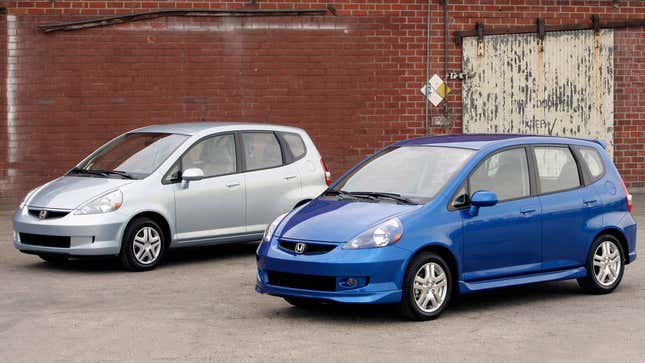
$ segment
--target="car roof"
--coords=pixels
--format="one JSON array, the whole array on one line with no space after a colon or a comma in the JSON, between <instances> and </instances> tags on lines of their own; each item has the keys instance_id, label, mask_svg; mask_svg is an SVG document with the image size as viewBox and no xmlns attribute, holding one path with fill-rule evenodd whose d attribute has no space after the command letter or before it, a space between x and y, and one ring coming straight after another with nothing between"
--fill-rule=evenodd
<instances>
[{"instance_id":1,"label":"car roof","mask_svg":"<svg viewBox=\"0 0 645 363\"><path fill-rule=\"evenodd\" d=\"M295 132L302 131L302 129L286 126L262 123L240 122L188 122L184 123L178 123L154 125L143 127L129 132L162 133L172 133L192 136L192 135L222 131L239 130L270 130Z\"/></svg>"},{"instance_id":2,"label":"car roof","mask_svg":"<svg viewBox=\"0 0 645 363\"><path fill-rule=\"evenodd\" d=\"M535 135L505 134L456 134L454 135L426 136L402 141L393 145L396 146L404 146L427 145L465 148L479 150L489 146L505 146L518 144L541 143L587 144L590 143L606 148L606 144L598 140L566 137Z\"/></svg>"}]
</instances>

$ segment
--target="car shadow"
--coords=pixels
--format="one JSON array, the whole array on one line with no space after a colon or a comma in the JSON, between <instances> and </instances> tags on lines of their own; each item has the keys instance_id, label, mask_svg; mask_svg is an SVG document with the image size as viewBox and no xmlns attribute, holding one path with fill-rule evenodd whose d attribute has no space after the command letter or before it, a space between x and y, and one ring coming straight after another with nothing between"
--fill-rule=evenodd
<instances>
[{"instance_id":1,"label":"car shadow","mask_svg":"<svg viewBox=\"0 0 645 363\"><path fill-rule=\"evenodd\" d=\"M249 243L241 243L217 245L213 246L179 248L166 251L164 259L156 269L162 269L171 268L187 264L195 263L212 262L241 257L253 257L257 248L257 242L251 242ZM37 256L33 257L37 260L32 264L25 267L33 270L72 272L91 272L100 273L121 272L119 273L128 272L122 266L118 257L98 257L74 258L64 262L58 263L51 263L40 260Z\"/></svg>"},{"instance_id":2,"label":"car shadow","mask_svg":"<svg viewBox=\"0 0 645 363\"><path fill-rule=\"evenodd\" d=\"M453 300L440 319L444 321L465 313L483 313L489 311L510 308L520 305L528 305L542 301L550 301L554 303L559 303L565 300L577 298L586 294L580 289L575 281L560 281L529 285L504 288L462 295ZM381 323L389 321L394 322L402 322L409 321L400 314L396 305L392 304L372 305L350 304L327 304L319 306L303 308L293 307L285 302L284 307L279 310L279 314L288 318L327 321L332 320L340 322L353 322L357 321Z\"/></svg>"},{"instance_id":3,"label":"car shadow","mask_svg":"<svg viewBox=\"0 0 645 363\"><path fill-rule=\"evenodd\" d=\"M255 257L255 255L259 242L250 242L246 243L234 243L211 246L179 248L166 251L165 259L159 267L161 268L189 263L194 263L206 261L214 261L240 257L246 257L250 256Z\"/></svg>"}]
</instances>

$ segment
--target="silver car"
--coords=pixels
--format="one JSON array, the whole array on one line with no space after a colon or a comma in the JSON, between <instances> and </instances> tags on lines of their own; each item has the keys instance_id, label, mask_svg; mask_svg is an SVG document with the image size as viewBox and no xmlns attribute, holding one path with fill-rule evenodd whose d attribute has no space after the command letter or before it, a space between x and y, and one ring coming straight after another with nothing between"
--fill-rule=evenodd
<instances>
[{"instance_id":1,"label":"silver car","mask_svg":"<svg viewBox=\"0 0 645 363\"><path fill-rule=\"evenodd\" d=\"M125 268L133 270L153 269L160 261L167 248L259 240L268 224L278 216L319 195L330 182L330 176L320 155L307 133L299 128L260 124L238 123L181 123L146 127L129 132L112 140L93 153L66 174L31 191L17 209L13 219L13 244L22 252L38 255L48 262L60 262L72 257L118 255Z\"/></svg>"}]
</instances>

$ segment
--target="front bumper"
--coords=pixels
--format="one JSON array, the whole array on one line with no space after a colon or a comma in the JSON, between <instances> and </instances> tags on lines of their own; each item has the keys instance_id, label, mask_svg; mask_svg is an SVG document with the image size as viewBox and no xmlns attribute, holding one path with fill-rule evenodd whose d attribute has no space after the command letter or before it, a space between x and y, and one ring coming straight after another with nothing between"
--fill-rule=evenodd
<instances>
[{"instance_id":1,"label":"front bumper","mask_svg":"<svg viewBox=\"0 0 645 363\"><path fill-rule=\"evenodd\" d=\"M400 248L395 245L382 248L355 250L343 250L340 245L327 253L308 255L300 255L280 249L275 240L270 243L262 242L258 249L258 267L256 291L260 293L284 297L288 296L310 298L342 303L393 303L400 302L402 296L401 285L405 268L405 264L411 252ZM295 274L336 280L336 289L332 291L322 291L317 289L297 288L273 284L269 277L269 271L282 273ZM351 278L359 282L356 287L343 286L344 282Z\"/></svg>"},{"instance_id":2,"label":"front bumper","mask_svg":"<svg viewBox=\"0 0 645 363\"><path fill-rule=\"evenodd\" d=\"M61 254L73 256L99 256L116 255L120 252L122 234L126 223L122 221L118 212L85 216L69 214L61 218L49 219L42 220L27 213L27 207L16 211L13 218L13 245L22 252L34 254L43 253ZM42 235L44 241L49 236L70 237L70 247L53 247L22 243L20 239L20 233L26 233L36 235Z\"/></svg>"}]
</instances>

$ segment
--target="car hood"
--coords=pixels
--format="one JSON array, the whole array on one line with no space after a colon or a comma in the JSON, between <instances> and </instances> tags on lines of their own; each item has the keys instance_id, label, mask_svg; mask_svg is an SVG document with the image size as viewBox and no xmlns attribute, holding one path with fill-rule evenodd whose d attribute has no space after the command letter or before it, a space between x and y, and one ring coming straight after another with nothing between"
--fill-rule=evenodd
<instances>
[{"instance_id":1,"label":"car hood","mask_svg":"<svg viewBox=\"0 0 645 363\"><path fill-rule=\"evenodd\" d=\"M113 190L124 185L132 182L132 180L94 177L70 176L64 176L56 179L47 184L38 191L28 202L28 206L33 207L71 210L76 208L93 198Z\"/></svg>"},{"instance_id":2,"label":"car hood","mask_svg":"<svg viewBox=\"0 0 645 363\"><path fill-rule=\"evenodd\" d=\"M403 205L385 202L365 202L353 200L337 200L324 198L313 200L297 211L289 215L276 235L281 238L296 239L311 241L338 242L346 242L373 226L390 218L423 207L419 205Z\"/></svg>"}]
</instances>

